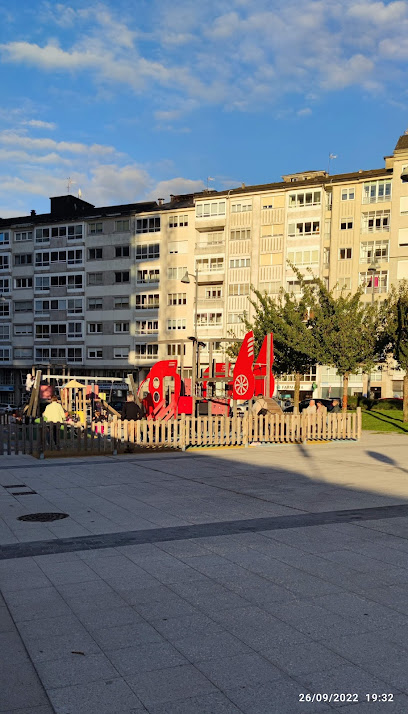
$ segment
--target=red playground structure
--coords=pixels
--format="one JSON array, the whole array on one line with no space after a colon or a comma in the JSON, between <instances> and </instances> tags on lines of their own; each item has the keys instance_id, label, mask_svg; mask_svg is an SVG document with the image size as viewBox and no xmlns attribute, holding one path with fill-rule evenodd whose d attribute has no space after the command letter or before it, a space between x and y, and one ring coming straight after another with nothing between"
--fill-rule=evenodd
<instances>
[{"instance_id":1,"label":"red playground structure","mask_svg":"<svg viewBox=\"0 0 408 714\"><path fill-rule=\"evenodd\" d=\"M228 411L228 403L231 398L235 401L246 401L258 396L273 397L275 383L272 371L274 358L273 349L273 333L266 335L257 359L254 365L254 335L251 330L244 337L234 368L228 363L223 362L212 364L204 370L202 376L195 381L201 388L200 403L212 403L213 414ZM180 375L177 359L158 361L140 385L138 391L138 398L142 402L147 419L166 420L177 417L182 414L193 414L196 395L188 394L190 380L183 380ZM211 399L209 385L215 382L224 382L224 398Z\"/></svg>"}]
</instances>

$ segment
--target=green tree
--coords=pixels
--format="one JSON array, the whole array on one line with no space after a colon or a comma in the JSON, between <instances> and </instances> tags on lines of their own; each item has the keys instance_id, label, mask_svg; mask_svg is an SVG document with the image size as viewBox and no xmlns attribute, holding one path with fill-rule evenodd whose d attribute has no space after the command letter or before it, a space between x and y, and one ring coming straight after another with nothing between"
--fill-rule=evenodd
<instances>
[{"instance_id":1,"label":"green tree","mask_svg":"<svg viewBox=\"0 0 408 714\"><path fill-rule=\"evenodd\" d=\"M356 373L361 369L366 370L371 369L375 361L378 350L377 334L378 322L378 310L376 305L368 304L361 301L364 288L362 287L355 292L347 294L343 291L336 297L334 293L335 289L329 290L319 278L308 281L298 274L306 301L312 306L312 314L310 322L314 336L313 345L315 358L317 363L335 367L343 382L343 410L347 409L348 384L350 375Z\"/></svg>"},{"instance_id":2,"label":"green tree","mask_svg":"<svg viewBox=\"0 0 408 714\"><path fill-rule=\"evenodd\" d=\"M259 352L266 334L272 332L274 341L274 363L273 370L277 375L290 374L295 374L294 407L298 411L299 401L301 376L316 364L313 343L313 334L309 327L309 307L305 298L296 299L294 295L286 292L282 289L276 299L265 293L252 288L254 296L250 301L256 311L252 323L244 314L243 321L247 330L253 330L255 341L255 353Z\"/></svg>"},{"instance_id":3,"label":"green tree","mask_svg":"<svg viewBox=\"0 0 408 714\"><path fill-rule=\"evenodd\" d=\"M384 302L380 313L381 319L381 329L379 335L379 344L384 357L388 354L392 356L396 362L399 368L405 371L403 382L403 421L408 423L408 281L404 280L399 283L398 287L392 286L389 294L387 298Z\"/></svg>"}]
</instances>

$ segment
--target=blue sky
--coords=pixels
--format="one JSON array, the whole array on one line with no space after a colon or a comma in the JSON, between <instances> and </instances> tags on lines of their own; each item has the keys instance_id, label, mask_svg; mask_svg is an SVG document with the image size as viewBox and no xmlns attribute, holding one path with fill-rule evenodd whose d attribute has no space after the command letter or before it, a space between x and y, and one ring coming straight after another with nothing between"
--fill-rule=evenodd
<instances>
[{"instance_id":1,"label":"blue sky","mask_svg":"<svg viewBox=\"0 0 408 714\"><path fill-rule=\"evenodd\" d=\"M380 2L372 0L214 0L118 0L105 2L20 0L16 6L0 1L0 65L2 96L0 107L0 217L26 214L32 209L49 211L49 196L67 193L67 177L72 178L71 191L97 205L137 201L202 189L211 175L211 187L220 189L279 180L283 173L326 167L330 151L339 157L332 163L332 174L382 166L384 155L392 152L399 135L408 127L408 1Z\"/></svg>"}]
</instances>

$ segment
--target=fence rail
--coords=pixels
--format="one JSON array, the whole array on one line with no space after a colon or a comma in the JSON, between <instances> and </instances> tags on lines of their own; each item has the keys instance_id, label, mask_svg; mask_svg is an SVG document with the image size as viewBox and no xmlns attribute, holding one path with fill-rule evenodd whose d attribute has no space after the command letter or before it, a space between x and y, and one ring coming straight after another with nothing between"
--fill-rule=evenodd
<instances>
[{"instance_id":1,"label":"fence rail","mask_svg":"<svg viewBox=\"0 0 408 714\"><path fill-rule=\"evenodd\" d=\"M245 446L256 443L299 443L316 441L357 440L361 435L361 408L354 412L320 415L273 414L259 417L249 414L239 417L216 416L195 418L186 416L166 421L127 421L95 422L85 428L64 424L53 424L42 421L31 424L0 424L0 454L30 454L40 456L49 455L53 452L76 454L118 453L138 447L145 448L163 448L184 449L196 446Z\"/></svg>"}]
</instances>

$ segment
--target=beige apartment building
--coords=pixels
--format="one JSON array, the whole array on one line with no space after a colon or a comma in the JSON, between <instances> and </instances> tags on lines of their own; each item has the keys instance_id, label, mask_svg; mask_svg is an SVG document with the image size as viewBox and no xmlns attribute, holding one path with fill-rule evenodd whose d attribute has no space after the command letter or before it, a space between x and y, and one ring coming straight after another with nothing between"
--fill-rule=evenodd
<instances>
[{"instance_id":1,"label":"beige apartment building","mask_svg":"<svg viewBox=\"0 0 408 714\"><path fill-rule=\"evenodd\" d=\"M243 335L242 314L252 312L248 298L251 284L275 296L282 287L297 292L300 288L289 262L306 275L309 268L332 288L353 291L363 284L365 301L382 300L391 285L408 276L408 134L401 136L392 155L385 157L385 168L335 175L316 170L284 175L282 182L172 197L167 204L163 200L99 208L71 195L51 199L51 213L0 220L0 404L18 402L27 371L40 366L44 372L120 379L125 390L125 377L130 371L139 382L156 360L178 356L191 373L192 343L188 338L198 336L201 364L208 364L211 340L214 360L223 361L227 338ZM340 381L333 370L320 366L304 377L302 392L322 396L339 394ZM384 397L401 394L403 376L390 366L371 375L372 388ZM366 393L367 375L355 375L350 382L351 393ZM277 380L279 394L292 394L294 384L289 376ZM181 282L187 272L190 283Z\"/></svg>"}]
</instances>

